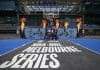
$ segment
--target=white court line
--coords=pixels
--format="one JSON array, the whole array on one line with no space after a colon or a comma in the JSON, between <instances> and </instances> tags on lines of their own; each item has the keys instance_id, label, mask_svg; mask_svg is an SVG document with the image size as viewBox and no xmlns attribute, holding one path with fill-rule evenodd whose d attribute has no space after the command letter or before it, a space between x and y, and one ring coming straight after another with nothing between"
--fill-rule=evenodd
<instances>
[{"instance_id":1,"label":"white court line","mask_svg":"<svg viewBox=\"0 0 100 70\"><path fill-rule=\"evenodd\" d=\"M57 40L48 40L50 41L46 41L49 42L60 42Z\"/></svg>"},{"instance_id":2,"label":"white court line","mask_svg":"<svg viewBox=\"0 0 100 70\"><path fill-rule=\"evenodd\" d=\"M36 42L41 42L39 43L44 42L44 40L40 40Z\"/></svg>"},{"instance_id":3,"label":"white court line","mask_svg":"<svg viewBox=\"0 0 100 70\"><path fill-rule=\"evenodd\" d=\"M31 42L27 42L26 44L23 44L17 48L15 48L10 51L5 52L5 53L0 55L1 56L3 56L4 55L12 52L28 44L30 44L34 41L36 40L32 40Z\"/></svg>"},{"instance_id":4,"label":"white court line","mask_svg":"<svg viewBox=\"0 0 100 70\"><path fill-rule=\"evenodd\" d=\"M70 40L66 40L69 41L77 45L79 45L79 46L84 48L96 54L99 54L100 56L100 53L88 48L78 43L76 43Z\"/></svg>"}]
</instances>

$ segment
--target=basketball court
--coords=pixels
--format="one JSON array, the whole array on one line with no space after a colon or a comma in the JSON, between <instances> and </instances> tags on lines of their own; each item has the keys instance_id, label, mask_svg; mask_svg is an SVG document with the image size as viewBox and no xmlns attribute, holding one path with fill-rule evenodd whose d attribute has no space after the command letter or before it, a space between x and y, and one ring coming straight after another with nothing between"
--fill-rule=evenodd
<instances>
[{"instance_id":1,"label":"basketball court","mask_svg":"<svg viewBox=\"0 0 100 70\"><path fill-rule=\"evenodd\" d=\"M99 70L100 68L100 17L100 1L98 0L0 0L0 70Z\"/></svg>"}]
</instances>

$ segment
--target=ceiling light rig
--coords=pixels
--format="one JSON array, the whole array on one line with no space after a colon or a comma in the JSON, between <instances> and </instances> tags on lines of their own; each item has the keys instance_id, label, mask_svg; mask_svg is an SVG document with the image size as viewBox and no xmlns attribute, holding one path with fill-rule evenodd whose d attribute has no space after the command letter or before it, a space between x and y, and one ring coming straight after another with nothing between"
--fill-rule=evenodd
<instances>
[{"instance_id":1,"label":"ceiling light rig","mask_svg":"<svg viewBox=\"0 0 100 70\"><path fill-rule=\"evenodd\" d=\"M45 11L54 12L55 11L64 12L69 14L69 12L73 13L74 11L76 14L76 10L78 13L81 9L79 8L81 8L80 6L79 4L78 6L79 2L72 2L68 1L64 2L59 2L59 4L57 0L57 3L55 2L53 3L53 2L51 3L47 2L43 2L41 1L37 3L38 2L34 2L33 0L28 1L30 0L22 0L22 2L27 9L28 10L31 12L37 12L41 11L39 12L43 11L41 12ZM56 3L55 5L54 3L55 3Z\"/></svg>"}]
</instances>

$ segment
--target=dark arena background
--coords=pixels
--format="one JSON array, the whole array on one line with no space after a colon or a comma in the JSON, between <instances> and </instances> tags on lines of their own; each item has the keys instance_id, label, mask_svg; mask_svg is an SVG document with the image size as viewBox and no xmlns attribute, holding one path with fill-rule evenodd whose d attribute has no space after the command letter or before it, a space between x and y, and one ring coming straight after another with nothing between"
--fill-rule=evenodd
<instances>
[{"instance_id":1,"label":"dark arena background","mask_svg":"<svg viewBox=\"0 0 100 70\"><path fill-rule=\"evenodd\" d=\"M0 70L100 70L100 0L0 0Z\"/></svg>"}]
</instances>

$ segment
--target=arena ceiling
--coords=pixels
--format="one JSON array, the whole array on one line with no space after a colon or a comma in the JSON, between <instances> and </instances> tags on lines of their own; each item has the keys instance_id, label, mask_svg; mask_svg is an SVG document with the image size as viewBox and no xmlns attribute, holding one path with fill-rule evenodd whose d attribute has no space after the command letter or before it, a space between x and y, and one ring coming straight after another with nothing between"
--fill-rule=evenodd
<instances>
[{"instance_id":1,"label":"arena ceiling","mask_svg":"<svg viewBox=\"0 0 100 70\"><path fill-rule=\"evenodd\" d=\"M100 3L100 0L17 0L18 2L19 8L25 10L23 11L27 14L30 14L34 12L41 12L42 11L43 13L44 10L47 11L45 10L50 11L58 11L59 9L59 12L65 12L67 14L76 14L83 13L85 4L87 6L91 4L91 3L95 4Z\"/></svg>"},{"instance_id":2,"label":"arena ceiling","mask_svg":"<svg viewBox=\"0 0 100 70\"><path fill-rule=\"evenodd\" d=\"M81 2L83 0L19 0L17 1L24 2Z\"/></svg>"},{"instance_id":3,"label":"arena ceiling","mask_svg":"<svg viewBox=\"0 0 100 70\"><path fill-rule=\"evenodd\" d=\"M75 12L77 13L81 12L82 8L82 0L18 0L18 4L19 4L21 8L22 6L24 10L27 14L31 14L33 12L46 11L54 11L65 12L69 14L70 12L71 14Z\"/></svg>"}]
</instances>

